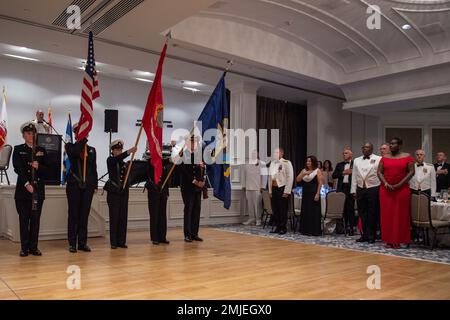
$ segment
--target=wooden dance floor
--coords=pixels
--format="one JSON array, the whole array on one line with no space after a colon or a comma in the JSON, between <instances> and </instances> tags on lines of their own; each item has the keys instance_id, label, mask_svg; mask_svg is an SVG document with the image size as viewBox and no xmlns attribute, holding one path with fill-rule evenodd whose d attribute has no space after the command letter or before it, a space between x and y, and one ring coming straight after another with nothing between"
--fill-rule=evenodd
<instances>
[{"instance_id":1,"label":"wooden dance floor","mask_svg":"<svg viewBox=\"0 0 450 320\"><path fill-rule=\"evenodd\" d=\"M450 265L418 261L390 256L352 251L233 233L210 228L201 228L201 235L206 242L188 244L183 242L182 229L169 229L170 245L152 246L147 232L129 232L129 249L110 250L108 240L103 238L90 239L91 253L80 252L76 254L68 253L66 241L42 241L39 246L43 253L42 257L18 257L19 244L0 239L0 299L450 299ZM81 290L66 289L67 269L71 264L81 267ZM369 290L365 284L369 276L366 272L369 265L378 265L381 269L381 290Z\"/></svg>"}]
</instances>

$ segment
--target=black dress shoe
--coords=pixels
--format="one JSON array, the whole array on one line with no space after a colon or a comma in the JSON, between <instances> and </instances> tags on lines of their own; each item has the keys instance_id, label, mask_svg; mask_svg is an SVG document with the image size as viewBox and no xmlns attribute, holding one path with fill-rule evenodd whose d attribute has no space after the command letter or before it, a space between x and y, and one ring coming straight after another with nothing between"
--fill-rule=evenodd
<instances>
[{"instance_id":1,"label":"black dress shoe","mask_svg":"<svg viewBox=\"0 0 450 320\"><path fill-rule=\"evenodd\" d=\"M128 249L127 248L129 247L125 244L117 246L120 248Z\"/></svg>"},{"instance_id":2,"label":"black dress shoe","mask_svg":"<svg viewBox=\"0 0 450 320\"><path fill-rule=\"evenodd\" d=\"M348 231L348 235L350 236L354 236L354 231L355 230L351 229Z\"/></svg>"},{"instance_id":3,"label":"black dress shoe","mask_svg":"<svg viewBox=\"0 0 450 320\"><path fill-rule=\"evenodd\" d=\"M42 252L38 249L32 249L34 250L29 250L29 253L34 256L42 256Z\"/></svg>"},{"instance_id":4,"label":"black dress shoe","mask_svg":"<svg viewBox=\"0 0 450 320\"><path fill-rule=\"evenodd\" d=\"M21 258L22 257L27 257L29 255L28 252L28 251L21 250L19 254Z\"/></svg>"},{"instance_id":5,"label":"black dress shoe","mask_svg":"<svg viewBox=\"0 0 450 320\"><path fill-rule=\"evenodd\" d=\"M365 238L362 237L358 239L355 241L359 243L363 242L365 242L369 241Z\"/></svg>"},{"instance_id":6,"label":"black dress shoe","mask_svg":"<svg viewBox=\"0 0 450 320\"><path fill-rule=\"evenodd\" d=\"M158 245L161 244L157 241L152 241L152 244L154 245Z\"/></svg>"},{"instance_id":7,"label":"black dress shoe","mask_svg":"<svg viewBox=\"0 0 450 320\"><path fill-rule=\"evenodd\" d=\"M374 244L375 242L375 240L373 239L369 239L368 242L370 244Z\"/></svg>"},{"instance_id":8,"label":"black dress shoe","mask_svg":"<svg viewBox=\"0 0 450 320\"><path fill-rule=\"evenodd\" d=\"M69 252L73 253L77 253L77 250L75 246L70 246L69 248Z\"/></svg>"},{"instance_id":9,"label":"black dress shoe","mask_svg":"<svg viewBox=\"0 0 450 320\"><path fill-rule=\"evenodd\" d=\"M170 241L166 240L162 240L164 241L161 241L161 243L166 244L170 244Z\"/></svg>"},{"instance_id":10,"label":"black dress shoe","mask_svg":"<svg viewBox=\"0 0 450 320\"><path fill-rule=\"evenodd\" d=\"M197 236L196 236L192 237L192 239L193 241L197 241L202 242L203 240L203 239Z\"/></svg>"},{"instance_id":11,"label":"black dress shoe","mask_svg":"<svg viewBox=\"0 0 450 320\"><path fill-rule=\"evenodd\" d=\"M278 228L274 229L276 230L271 230L270 233L279 233L281 230Z\"/></svg>"},{"instance_id":12,"label":"black dress shoe","mask_svg":"<svg viewBox=\"0 0 450 320\"><path fill-rule=\"evenodd\" d=\"M111 249L117 249L117 246L115 246L111 245Z\"/></svg>"},{"instance_id":13,"label":"black dress shoe","mask_svg":"<svg viewBox=\"0 0 450 320\"><path fill-rule=\"evenodd\" d=\"M191 237L185 237L184 240L186 242L191 243L193 241Z\"/></svg>"},{"instance_id":14,"label":"black dress shoe","mask_svg":"<svg viewBox=\"0 0 450 320\"><path fill-rule=\"evenodd\" d=\"M82 246L78 246L78 250L86 252L91 252L91 248L87 245L80 245Z\"/></svg>"},{"instance_id":15,"label":"black dress shoe","mask_svg":"<svg viewBox=\"0 0 450 320\"><path fill-rule=\"evenodd\" d=\"M283 235L287 233L287 230L285 229L281 229L283 230L280 230L278 234Z\"/></svg>"}]
</instances>

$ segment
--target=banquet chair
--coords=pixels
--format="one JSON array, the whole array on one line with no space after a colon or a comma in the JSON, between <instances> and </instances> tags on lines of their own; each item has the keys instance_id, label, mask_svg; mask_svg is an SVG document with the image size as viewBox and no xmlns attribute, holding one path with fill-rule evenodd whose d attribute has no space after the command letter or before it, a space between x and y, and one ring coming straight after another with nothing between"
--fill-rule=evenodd
<instances>
[{"instance_id":1,"label":"banquet chair","mask_svg":"<svg viewBox=\"0 0 450 320\"><path fill-rule=\"evenodd\" d=\"M446 234L450 234L450 221L445 221L433 220L431 216L431 198L425 193L422 192L418 193L411 193L411 217L412 225L417 229L426 231L427 237L428 239L428 230L431 230L433 233L433 239L431 242L431 250L433 250L436 245L437 241L437 235ZM438 232L443 229L448 229L444 232Z\"/></svg>"},{"instance_id":2,"label":"banquet chair","mask_svg":"<svg viewBox=\"0 0 450 320\"><path fill-rule=\"evenodd\" d=\"M273 215L273 214L270 195L268 190L264 190L262 191L263 211L262 216L261 218L263 222L263 229L266 227L268 219Z\"/></svg>"},{"instance_id":3,"label":"banquet chair","mask_svg":"<svg viewBox=\"0 0 450 320\"><path fill-rule=\"evenodd\" d=\"M322 218L322 235L326 234L325 233L325 220L328 219L338 220L342 220L344 227L345 237L347 234L347 227L345 223L344 215L345 201L346 197L344 193L342 192L330 191L326 196L326 208L324 216Z\"/></svg>"},{"instance_id":4,"label":"banquet chair","mask_svg":"<svg viewBox=\"0 0 450 320\"><path fill-rule=\"evenodd\" d=\"M11 155L12 153L12 146L10 145L4 145L0 150L0 180L2 184L3 182L3 177L5 174L6 180L8 185L10 185L9 177L8 176L7 171L9 167Z\"/></svg>"},{"instance_id":5,"label":"banquet chair","mask_svg":"<svg viewBox=\"0 0 450 320\"><path fill-rule=\"evenodd\" d=\"M297 226L297 222L299 222L300 212L300 210L299 209L295 209L295 198L294 193L291 192L291 195L289 196L288 209L288 218L291 228L291 230L295 233L296 228Z\"/></svg>"}]
</instances>

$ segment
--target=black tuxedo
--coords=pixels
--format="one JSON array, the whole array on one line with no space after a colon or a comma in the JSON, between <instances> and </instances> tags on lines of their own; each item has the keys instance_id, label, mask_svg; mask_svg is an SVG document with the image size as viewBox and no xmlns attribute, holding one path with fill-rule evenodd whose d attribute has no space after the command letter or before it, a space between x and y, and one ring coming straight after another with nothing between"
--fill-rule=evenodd
<instances>
[{"instance_id":1,"label":"black tuxedo","mask_svg":"<svg viewBox=\"0 0 450 320\"><path fill-rule=\"evenodd\" d=\"M356 224L355 220L354 203L355 202L353 197L350 193L351 187L352 174L348 175L348 182L344 183L344 177L343 171L344 173L346 163L344 161L337 164L335 169L332 175L333 179L338 179L337 188L337 192L341 192L345 193L346 197L345 204L345 210L344 215L346 227L352 233L353 228ZM354 168L353 167L353 160L350 161L350 169Z\"/></svg>"},{"instance_id":2,"label":"black tuxedo","mask_svg":"<svg viewBox=\"0 0 450 320\"><path fill-rule=\"evenodd\" d=\"M336 166L334 171L332 175L333 179L337 179L338 180L337 187L337 192L343 192L343 182L344 176L343 172L346 164L343 160L343 162L339 162ZM351 184L352 177L351 173L349 176L348 174L348 183ZM351 160L350 163L350 169L354 168L353 167L353 160Z\"/></svg>"},{"instance_id":3,"label":"black tuxedo","mask_svg":"<svg viewBox=\"0 0 450 320\"><path fill-rule=\"evenodd\" d=\"M154 184L154 170L152 165L150 164L148 181L145 186L148 191L148 205L150 217L150 237L152 242L158 242L158 243L167 241L166 237L167 231L167 216L166 212L167 206L167 202L169 195L169 188L171 184L171 177L161 191L162 184L163 184L172 165L168 159L163 159L163 171L162 176L158 185Z\"/></svg>"},{"instance_id":4,"label":"black tuxedo","mask_svg":"<svg viewBox=\"0 0 450 320\"><path fill-rule=\"evenodd\" d=\"M70 246L76 246L77 242L80 248L87 244L88 226L88 218L90 211L94 192L98 187L98 177L96 161L96 149L87 145L86 176L86 181L83 183L84 151L87 140L86 138L73 144L69 142L65 147L65 149L71 164L67 180L66 192L68 201L68 238Z\"/></svg>"},{"instance_id":5,"label":"black tuxedo","mask_svg":"<svg viewBox=\"0 0 450 320\"><path fill-rule=\"evenodd\" d=\"M111 246L124 246L126 243L127 225L128 215L129 188L128 184L122 191L122 186L127 170L127 165L123 160L130 155L127 151L116 157L112 156L108 157L107 163L109 179L104 188L107 192L107 201L109 209L110 241Z\"/></svg>"},{"instance_id":6,"label":"black tuxedo","mask_svg":"<svg viewBox=\"0 0 450 320\"><path fill-rule=\"evenodd\" d=\"M48 164L47 161L47 155L45 149L38 146L34 149L36 153L40 152L44 155L38 156L36 154L35 160L40 164L36 171L35 184L33 185L31 165L32 159L32 148L25 144L14 146L13 157L13 164L14 170L17 174L17 180L15 192L15 200L16 206L19 216L21 247L22 251L37 250L40 222L40 218L42 210L42 206L45 198L45 186L44 179ZM26 190L25 184L31 183L36 189L36 193L38 202L36 210L32 210L32 194Z\"/></svg>"},{"instance_id":7,"label":"black tuxedo","mask_svg":"<svg viewBox=\"0 0 450 320\"><path fill-rule=\"evenodd\" d=\"M436 178L436 184L437 184L436 188L436 192L440 192L442 190L447 190L450 186L450 164L448 163L444 163L441 169L443 170L447 169L449 173L447 175L441 174L437 175ZM438 163L435 163L434 166L436 171L439 165Z\"/></svg>"}]
</instances>

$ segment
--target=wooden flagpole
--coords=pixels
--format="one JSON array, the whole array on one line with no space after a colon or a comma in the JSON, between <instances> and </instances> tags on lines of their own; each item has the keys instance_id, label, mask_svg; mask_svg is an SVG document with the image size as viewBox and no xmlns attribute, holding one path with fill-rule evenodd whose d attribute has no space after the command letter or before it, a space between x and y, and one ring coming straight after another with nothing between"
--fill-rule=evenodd
<instances>
[{"instance_id":1,"label":"wooden flagpole","mask_svg":"<svg viewBox=\"0 0 450 320\"><path fill-rule=\"evenodd\" d=\"M87 161L87 142L84 147L84 158L83 165L84 163L83 170L83 183L87 182L86 181L86 177Z\"/></svg>"},{"instance_id":2,"label":"wooden flagpole","mask_svg":"<svg viewBox=\"0 0 450 320\"><path fill-rule=\"evenodd\" d=\"M122 188L124 189L128 181L131 170L132 164L135 157L135 152L133 152L131 156L131 158L128 164L127 171L123 184ZM135 146L137 148L139 143L143 128L142 119L141 121L140 128L136 139ZM165 38L166 36L165 44L169 44L168 43L171 38L171 31L170 31L166 34Z\"/></svg>"},{"instance_id":3,"label":"wooden flagpole","mask_svg":"<svg viewBox=\"0 0 450 320\"><path fill-rule=\"evenodd\" d=\"M131 170L132 164L135 156L135 152L134 151L131 155L131 158L128 164L127 171L123 184L122 188L124 189L128 181ZM135 147L137 148L139 143L143 128L142 124L142 120L141 123L140 127L135 143Z\"/></svg>"}]
</instances>

